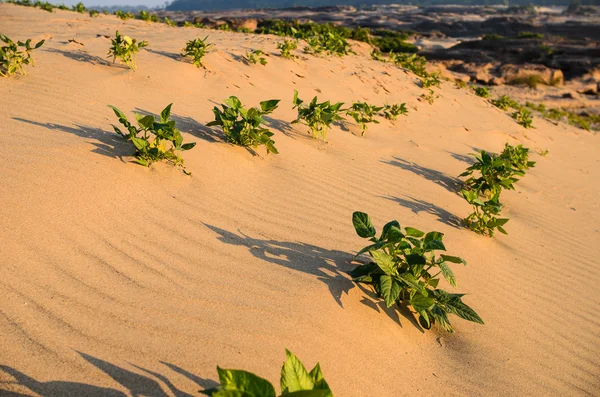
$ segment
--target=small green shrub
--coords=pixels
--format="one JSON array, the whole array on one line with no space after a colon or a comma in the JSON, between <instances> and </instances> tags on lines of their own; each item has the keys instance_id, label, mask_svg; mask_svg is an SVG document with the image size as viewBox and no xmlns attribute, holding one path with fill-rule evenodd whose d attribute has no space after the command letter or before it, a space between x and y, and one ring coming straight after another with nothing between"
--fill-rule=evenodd
<instances>
[{"instance_id":1,"label":"small green shrub","mask_svg":"<svg viewBox=\"0 0 600 397\"><path fill-rule=\"evenodd\" d=\"M116 37L110 41L112 46L109 50L108 55L113 57L113 64L117 58L128 66L131 70L135 70L137 66L136 63L136 55L138 51L148 45L147 41L138 42L128 36L123 36L116 30Z\"/></svg>"},{"instance_id":2,"label":"small green shrub","mask_svg":"<svg viewBox=\"0 0 600 397\"><path fill-rule=\"evenodd\" d=\"M262 65L266 65L267 61L265 57L269 55L268 54L259 49L254 49L256 50L246 51L245 58L246 62L250 64L255 64L259 63Z\"/></svg>"},{"instance_id":3,"label":"small green shrub","mask_svg":"<svg viewBox=\"0 0 600 397\"><path fill-rule=\"evenodd\" d=\"M491 153L482 150L474 156L476 160L474 164L468 167L459 177L468 177L464 183L465 190L471 191L475 191L480 195L491 197L500 193L502 189L514 190L514 183L519 180L515 177L515 171L505 157L501 157Z\"/></svg>"},{"instance_id":4,"label":"small green shrub","mask_svg":"<svg viewBox=\"0 0 600 397\"><path fill-rule=\"evenodd\" d=\"M397 104L390 105L386 103L383 108L383 114L385 118L392 121L397 119L399 115L407 115L408 111L405 103Z\"/></svg>"},{"instance_id":5,"label":"small green shrub","mask_svg":"<svg viewBox=\"0 0 600 397\"><path fill-rule=\"evenodd\" d=\"M485 34L482 36L482 40L501 40L505 39L505 37L501 35L495 34Z\"/></svg>"},{"instance_id":6,"label":"small green shrub","mask_svg":"<svg viewBox=\"0 0 600 397\"><path fill-rule=\"evenodd\" d=\"M514 175L524 176L526 171L535 166L536 163L533 161L529 161L529 149L524 147L520 144L516 146L513 146L507 143L506 142L503 152L498 156L502 159L506 160L512 171Z\"/></svg>"},{"instance_id":7,"label":"small green shrub","mask_svg":"<svg viewBox=\"0 0 600 397\"><path fill-rule=\"evenodd\" d=\"M297 47L297 41L295 40L287 40L287 39L282 41L277 44L277 49L281 50L281 56L287 59L292 59L296 57L296 56L292 54L292 51L296 49Z\"/></svg>"},{"instance_id":8,"label":"small green shrub","mask_svg":"<svg viewBox=\"0 0 600 397\"><path fill-rule=\"evenodd\" d=\"M525 85L532 89L537 89L539 84L546 85L550 85L541 75L537 74L531 74L529 75L516 77L507 82L507 84L512 85Z\"/></svg>"},{"instance_id":9,"label":"small green shrub","mask_svg":"<svg viewBox=\"0 0 600 397\"><path fill-rule=\"evenodd\" d=\"M27 75L22 65L29 65L34 66L33 58L30 54L32 50L40 48L44 44L45 40L42 40L33 47L31 45L31 39L28 39L24 42L19 41L15 44L7 35L0 35L0 41L5 43L0 46L0 76L4 77L13 75L18 73L22 75ZM19 50L19 46L24 49Z\"/></svg>"},{"instance_id":10,"label":"small green shrub","mask_svg":"<svg viewBox=\"0 0 600 397\"><path fill-rule=\"evenodd\" d=\"M36 1L35 6L38 7L43 10L50 12L52 12L55 7L54 5L48 2L44 2Z\"/></svg>"},{"instance_id":11,"label":"small green shrub","mask_svg":"<svg viewBox=\"0 0 600 397\"><path fill-rule=\"evenodd\" d=\"M430 89L427 89L426 93L423 93L420 97L425 100L431 105L433 104L435 99L439 97L439 95L436 95L434 90Z\"/></svg>"},{"instance_id":12,"label":"small green shrub","mask_svg":"<svg viewBox=\"0 0 600 397\"><path fill-rule=\"evenodd\" d=\"M333 393L323 376L319 363L309 372L298 358L288 350L286 350L286 359L281 370L281 376L280 383L282 391L280 396L315 397L333 397ZM274 386L268 381L252 373L242 370L223 369L217 366L220 383L220 387L201 391L204 394L215 397L277 397Z\"/></svg>"},{"instance_id":13,"label":"small green shrub","mask_svg":"<svg viewBox=\"0 0 600 397\"><path fill-rule=\"evenodd\" d=\"M370 284L377 295L383 298L388 308L395 304L411 306L419 314L418 321L423 328L430 329L436 322L449 333L454 331L448 317L449 314L454 314L466 320L483 324L483 320L468 306L461 299L464 294L452 294L437 288L440 280L437 276L441 274L451 286L456 287L456 278L449 264L467 264L464 260L458 257L442 254L436 259L435 251L445 251L445 246L442 241L444 234L439 232L426 233L411 227L405 227L404 232L397 221L388 222L384 227L380 237L376 238L376 230L372 224L370 218L366 213L354 212L352 219L355 230L359 237L368 239L372 243L358 252L357 256L367 252L373 261L359 265L350 273L356 283Z\"/></svg>"},{"instance_id":14,"label":"small green shrub","mask_svg":"<svg viewBox=\"0 0 600 397\"><path fill-rule=\"evenodd\" d=\"M139 15L141 20L143 20L147 22L159 22L158 16L151 14L146 11L142 10Z\"/></svg>"},{"instance_id":15,"label":"small green shrub","mask_svg":"<svg viewBox=\"0 0 600 397\"><path fill-rule=\"evenodd\" d=\"M517 121L517 123L521 125L526 128L534 128L532 122L533 124L533 120L532 113L528 110L524 108L522 108L511 114L513 115L510 116Z\"/></svg>"},{"instance_id":16,"label":"small green shrub","mask_svg":"<svg viewBox=\"0 0 600 397\"><path fill-rule=\"evenodd\" d=\"M483 98L487 98L491 95L488 88L486 87L475 86L473 88L476 95Z\"/></svg>"},{"instance_id":17,"label":"small green shrub","mask_svg":"<svg viewBox=\"0 0 600 397\"><path fill-rule=\"evenodd\" d=\"M350 45L344 37L335 31L331 31L314 35L306 39L308 46L303 49L305 53L319 54L324 52L330 55L334 54L340 56L347 55L352 52Z\"/></svg>"},{"instance_id":18,"label":"small green shrub","mask_svg":"<svg viewBox=\"0 0 600 397\"><path fill-rule=\"evenodd\" d=\"M540 33L536 33L524 31L525 32L518 32L517 38L522 39L543 39L544 37L544 35Z\"/></svg>"},{"instance_id":19,"label":"small green shrub","mask_svg":"<svg viewBox=\"0 0 600 397\"><path fill-rule=\"evenodd\" d=\"M271 138L274 134L266 128L261 126L266 123L262 116L270 113L276 109L280 100L271 100L260 102L260 109L254 107L249 109L244 108L240 100L234 96L230 96L222 106L222 110L214 107L213 112L215 116L215 120L207 124L207 126L220 126L223 130L226 136L228 142L245 147L256 147L260 145L264 145L269 153L279 154L274 145L275 143Z\"/></svg>"},{"instance_id":20,"label":"small green shrub","mask_svg":"<svg viewBox=\"0 0 600 397\"><path fill-rule=\"evenodd\" d=\"M424 88L439 87L441 83L441 82L438 75L436 74L429 74L421 79L421 87Z\"/></svg>"},{"instance_id":21,"label":"small green shrub","mask_svg":"<svg viewBox=\"0 0 600 397\"><path fill-rule=\"evenodd\" d=\"M95 17L99 16L99 11L97 10L90 10L89 12L89 16L91 17Z\"/></svg>"},{"instance_id":22,"label":"small green shrub","mask_svg":"<svg viewBox=\"0 0 600 397\"><path fill-rule=\"evenodd\" d=\"M168 17L164 17L163 22L169 26L173 26L173 27L177 26L177 23L169 18Z\"/></svg>"},{"instance_id":23,"label":"small green shrub","mask_svg":"<svg viewBox=\"0 0 600 397\"><path fill-rule=\"evenodd\" d=\"M457 79L455 79L455 84L457 88L464 89L468 88L468 84L464 81Z\"/></svg>"},{"instance_id":24,"label":"small green shrub","mask_svg":"<svg viewBox=\"0 0 600 397\"><path fill-rule=\"evenodd\" d=\"M69 7L67 6L63 3L61 4L57 7L57 8L61 10L69 10Z\"/></svg>"},{"instance_id":25,"label":"small green shrub","mask_svg":"<svg viewBox=\"0 0 600 397\"><path fill-rule=\"evenodd\" d=\"M464 219L465 225L477 233L483 235L493 236L496 229L502 233L507 234L506 230L502 227L510 220L506 218L498 218L503 207L499 200L500 192L489 199L482 199L476 191L472 191L462 190L461 193L467 202L472 205L473 211L468 217Z\"/></svg>"},{"instance_id":26,"label":"small green shrub","mask_svg":"<svg viewBox=\"0 0 600 397\"><path fill-rule=\"evenodd\" d=\"M429 76L429 73L425 71L426 63L426 59L423 57L416 54L401 53L395 54L397 53L390 52L390 61L398 66L413 72L416 75L420 77L425 78Z\"/></svg>"},{"instance_id":27,"label":"small green shrub","mask_svg":"<svg viewBox=\"0 0 600 397\"><path fill-rule=\"evenodd\" d=\"M503 95L498 98L490 101L493 105L501 109L506 111L510 108L516 109L520 109L521 105L517 102L511 98L505 95Z\"/></svg>"},{"instance_id":28,"label":"small green shrub","mask_svg":"<svg viewBox=\"0 0 600 397\"><path fill-rule=\"evenodd\" d=\"M381 52L382 51L376 50L378 49L373 49L370 54L371 54L372 59L377 61L386 62L386 60L383 56Z\"/></svg>"},{"instance_id":29,"label":"small green shrub","mask_svg":"<svg viewBox=\"0 0 600 397\"><path fill-rule=\"evenodd\" d=\"M203 39L197 38L189 41L186 43L186 47L182 51L181 57L188 57L192 58L192 64L199 68L203 66L202 59L206 54L210 50L213 48L213 44L206 43L208 36Z\"/></svg>"},{"instance_id":30,"label":"small green shrub","mask_svg":"<svg viewBox=\"0 0 600 397\"><path fill-rule=\"evenodd\" d=\"M113 125L115 132L127 140L132 142L136 149L136 162L141 165L148 167L154 162L165 160L179 166L183 166L183 160L176 152L192 149L196 143L183 143L183 138L180 132L175 126L175 121L170 120L171 103L162 111L158 122L152 114L144 116L140 114L135 114L138 127L131 124L123 113L114 106L108 105L119 119L119 123L125 127L127 132L123 133L119 128Z\"/></svg>"},{"instance_id":31,"label":"small green shrub","mask_svg":"<svg viewBox=\"0 0 600 397\"><path fill-rule=\"evenodd\" d=\"M117 10L119 11L115 11L115 15L121 19L124 20L130 19L134 19L135 17L135 15L133 13L129 12L125 12L121 10Z\"/></svg>"},{"instance_id":32,"label":"small green shrub","mask_svg":"<svg viewBox=\"0 0 600 397\"><path fill-rule=\"evenodd\" d=\"M296 120L292 121L292 124L299 123L303 123L309 127L313 138L317 139L321 138L325 142L330 125L335 122L344 119L339 115L343 103L339 102L331 105L330 101L319 103L316 95L308 105L304 103L304 101L298 98L298 91L294 90L294 94L293 103L294 104L293 109L297 109L298 113L298 116Z\"/></svg>"},{"instance_id":33,"label":"small green shrub","mask_svg":"<svg viewBox=\"0 0 600 397\"><path fill-rule=\"evenodd\" d=\"M79 13L83 13L87 10L82 2L80 2L73 6L72 5L72 10Z\"/></svg>"},{"instance_id":34,"label":"small green shrub","mask_svg":"<svg viewBox=\"0 0 600 397\"><path fill-rule=\"evenodd\" d=\"M380 122L374 119L377 113L383 109L383 107L379 107L369 104L365 102L358 101L353 103L351 107L346 111L346 114L354 119L356 123L360 125L362 131L360 136L364 136L366 131L368 127L367 124L370 123L374 123L378 124Z\"/></svg>"}]
</instances>

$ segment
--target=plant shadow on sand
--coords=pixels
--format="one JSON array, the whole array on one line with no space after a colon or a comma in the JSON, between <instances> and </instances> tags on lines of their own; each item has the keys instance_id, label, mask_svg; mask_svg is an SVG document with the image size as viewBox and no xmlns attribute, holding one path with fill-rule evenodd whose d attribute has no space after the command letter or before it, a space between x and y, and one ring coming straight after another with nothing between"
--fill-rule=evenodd
<instances>
[{"instance_id":1,"label":"plant shadow on sand","mask_svg":"<svg viewBox=\"0 0 600 397\"><path fill-rule=\"evenodd\" d=\"M413 198L408 196L404 198L388 196L389 197L382 196L382 198L392 201L395 201L403 207L408 208L414 213L417 214L424 212L436 216L438 221L440 222L458 229L464 228L463 219L436 205L423 200Z\"/></svg>"},{"instance_id":2,"label":"plant shadow on sand","mask_svg":"<svg viewBox=\"0 0 600 397\"><path fill-rule=\"evenodd\" d=\"M226 244L247 247L252 255L259 259L291 269L313 275L319 280L326 284L332 296L339 306L344 308L340 298L356 285L347 273L355 266L349 263L352 258L345 252L334 250L329 250L308 244L253 238L240 231L233 233L214 226L202 223L208 228L219 235L217 239ZM379 312L383 312L402 327L398 313L402 315L420 330L421 328L410 311L406 308L400 308L396 310L392 308L386 308L384 303L376 297L375 293L361 285L357 286L366 294L361 303Z\"/></svg>"},{"instance_id":3,"label":"plant shadow on sand","mask_svg":"<svg viewBox=\"0 0 600 397\"><path fill-rule=\"evenodd\" d=\"M12 117L15 120L51 130L65 132L84 138L94 139L99 142L88 141L97 148L91 151L108 157L117 158L124 162L124 157L134 155L134 149L122 138L114 132L108 132L98 128L84 126L76 124L69 126L51 123L41 123L16 117Z\"/></svg>"},{"instance_id":4,"label":"plant shadow on sand","mask_svg":"<svg viewBox=\"0 0 600 397\"><path fill-rule=\"evenodd\" d=\"M145 48L145 51L147 51L150 53L166 57L177 61L181 61L183 58L180 53L175 53L163 51L156 50L149 48Z\"/></svg>"},{"instance_id":5,"label":"plant shadow on sand","mask_svg":"<svg viewBox=\"0 0 600 397\"><path fill-rule=\"evenodd\" d=\"M60 54L66 57L79 62L89 63L95 65L111 66L112 62L106 59L102 58L98 56L91 55L81 50L69 51L62 50L51 48L46 49L47 53L48 52ZM127 66L115 64L115 66L120 66L128 69Z\"/></svg>"},{"instance_id":6,"label":"plant shadow on sand","mask_svg":"<svg viewBox=\"0 0 600 397\"><path fill-rule=\"evenodd\" d=\"M407 171L409 171L426 179L433 182L451 192L458 194L462 186L462 182L458 179L450 176L442 172L421 166L413 162L410 162L398 157L394 157L392 160L382 161L387 164L395 166Z\"/></svg>"},{"instance_id":7,"label":"plant shadow on sand","mask_svg":"<svg viewBox=\"0 0 600 397\"><path fill-rule=\"evenodd\" d=\"M146 374L137 373L84 353L76 352L85 360L103 372L128 391L128 394L116 389L101 387L79 382L59 381L49 381L45 382L39 381L9 366L0 365L0 370L14 379L11 383L22 386L43 397L61 397L65 396L90 397L120 397L135 396L158 397L168 397L172 395L176 397L195 397L198 393L190 394L179 389L165 376L133 364L129 364ZM177 366L169 363L160 362L171 370L187 378L203 389L219 386L217 382L196 376ZM7 392L0 390L0 395L8 397L19 397L25 395L14 392ZM166 393L161 381L170 392Z\"/></svg>"}]
</instances>

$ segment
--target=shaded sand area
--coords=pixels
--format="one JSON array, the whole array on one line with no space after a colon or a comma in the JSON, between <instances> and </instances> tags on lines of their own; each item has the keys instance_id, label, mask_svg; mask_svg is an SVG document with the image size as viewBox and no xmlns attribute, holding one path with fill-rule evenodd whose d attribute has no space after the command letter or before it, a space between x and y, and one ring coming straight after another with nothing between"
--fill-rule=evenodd
<instances>
[{"instance_id":1,"label":"shaded sand area","mask_svg":"<svg viewBox=\"0 0 600 397\"><path fill-rule=\"evenodd\" d=\"M197 396L199 389L216 384L216 365L250 370L276 383L287 346L309 367L319 361L335 396L594 395L600 389L600 332L598 284L600 280L599 138L584 131L535 118L536 129L526 131L503 112L465 90L444 82L433 105L417 100L423 91L412 74L369 59L367 47L356 46L357 55L325 59L302 55L295 61L275 57L278 38L184 28L59 11L53 12L0 4L0 31L16 39L48 40L34 55L36 64L25 77L0 79L0 292L0 395L5 396ZM403 225L444 232L448 253L466 258L468 267L456 267L457 289L487 323L481 326L452 317L457 332L421 331L409 311L385 310L370 292L353 284L347 274L352 256L365 244L353 231L350 214L357 209L371 214L377 227L394 218ZM470 164L468 154L479 148L499 152L506 141L531 147L537 165L504 197L508 234L486 239L459 225L471 208L457 193L460 173ZM132 148L111 130L116 120L107 104L115 105L130 115L132 111L157 113L173 101L173 115L186 140L198 145L183 156L192 177L162 163L148 169L131 163ZM393 124L383 119L361 138L359 127L351 123L333 128L326 144L312 140L303 126L288 124L296 115L291 102L295 88L304 99L365 100L376 104L406 102L410 113ZM256 154L224 143L221 131L204 126L213 119L211 107L233 94L249 106L270 98L283 100L270 119L279 155ZM136 73L106 63L105 56L115 29L150 44L139 53ZM205 58L206 71L178 60L177 54L188 39L207 35L217 49ZM267 66L247 66L239 59L249 47L272 52ZM548 149L544 158L534 152Z\"/></svg>"}]
</instances>

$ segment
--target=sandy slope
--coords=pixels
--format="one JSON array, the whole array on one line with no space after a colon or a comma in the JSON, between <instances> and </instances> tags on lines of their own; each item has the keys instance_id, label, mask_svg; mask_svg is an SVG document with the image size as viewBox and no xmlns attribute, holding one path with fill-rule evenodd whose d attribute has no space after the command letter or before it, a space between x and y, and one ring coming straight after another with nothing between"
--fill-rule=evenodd
<instances>
[{"instance_id":1,"label":"sandy slope","mask_svg":"<svg viewBox=\"0 0 600 397\"><path fill-rule=\"evenodd\" d=\"M272 55L266 67L244 65L238 58L250 47L275 52L276 38L182 28L58 11L54 13L0 4L0 31L16 38L47 39L47 44L35 53L36 65L26 77L0 79L0 270L0 396L194 396L201 387L214 385L216 365L249 369L277 383L286 346L310 366L319 361L336 396L459 395L594 395L600 388L600 322L598 318L600 270L599 138L571 127L534 120L538 129L525 131L508 116L474 95L445 83L435 104L420 103L415 77L362 55L323 59L308 57L293 62ZM349 259L364 243L353 231L350 214L356 209L371 213L378 228L391 218L422 229L443 231L449 253L464 257L470 265L456 268L460 291L470 293L465 299L486 321L484 327L453 318L457 333L422 332L409 314L383 310L378 302L348 279ZM466 156L476 148L498 151L506 141L549 151L513 191L504 194L509 235L487 239L455 225L470 209L456 193L458 175L467 165ZM106 103L130 111L159 112L169 102L186 139L199 144L184 156L191 178L165 164L146 169L131 162L131 148L110 131L115 119ZM320 99L407 102L411 113L394 124L384 120L361 139L356 125L331 130L328 145L311 140L302 126L287 124L295 117L291 102L294 87L307 99L318 93ZM269 98L283 99L272 120L279 156L253 156L244 149L224 144L220 132L203 126L212 119L211 107L234 93L250 106ZM110 40L96 35L113 35L116 28L151 45L139 54L137 73L104 63ZM187 40L207 34L218 50L207 56L205 72L173 58Z\"/></svg>"}]
</instances>

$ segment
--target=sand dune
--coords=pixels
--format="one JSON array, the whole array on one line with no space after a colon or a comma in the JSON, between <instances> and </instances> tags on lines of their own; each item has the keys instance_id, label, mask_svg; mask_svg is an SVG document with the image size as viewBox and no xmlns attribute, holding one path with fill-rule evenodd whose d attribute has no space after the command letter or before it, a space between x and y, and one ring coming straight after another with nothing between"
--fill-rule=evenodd
<instances>
[{"instance_id":1,"label":"sand dune","mask_svg":"<svg viewBox=\"0 0 600 397\"><path fill-rule=\"evenodd\" d=\"M444 82L434 105L421 102L415 76L370 59L367 48L356 45L357 55L325 59L302 55L296 62L275 56L278 38L185 28L58 11L53 13L0 3L0 31L13 38L47 39L46 45L34 53L36 64L24 77L0 79L0 259L0 396L195 396L198 390L216 384L216 365L248 369L277 383L286 346L309 366L319 361L336 396L467 395L477 396L596 395L600 389L600 322L598 318L600 269L599 138L571 127L535 119L536 130L525 130L505 114L471 93ZM444 232L449 253L466 258L468 267L456 267L459 288L487 324L479 325L455 319L456 332L422 331L409 313L386 310L372 294L350 282L351 259L364 242L354 234L350 216L355 209L368 212L378 227L395 218L403 225ZM456 192L458 178L475 148L499 151L506 141L549 151L517 186L505 195L508 236L485 238L459 226L470 207ZM111 131L115 119L107 103L124 110L157 113L169 102L185 139L198 145L184 155L191 177L168 165L158 163L149 169L133 164L129 145ZM352 123L331 130L327 144L312 140L303 126L291 125L293 89L309 100L313 95L336 101L407 102L410 114L394 123L383 120L360 139L360 128ZM224 143L220 130L204 127L213 119L211 108L233 94L250 106L271 98L283 100L271 119L279 154L266 156ZM151 43L139 56L136 73L106 62L108 38L116 30ZM207 34L217 49L205 58L206 70L199 70L176 57L186 40ZM266 67L244 65L239 59L249 47L273 52Z\"/></svg>"}]
</instances>

